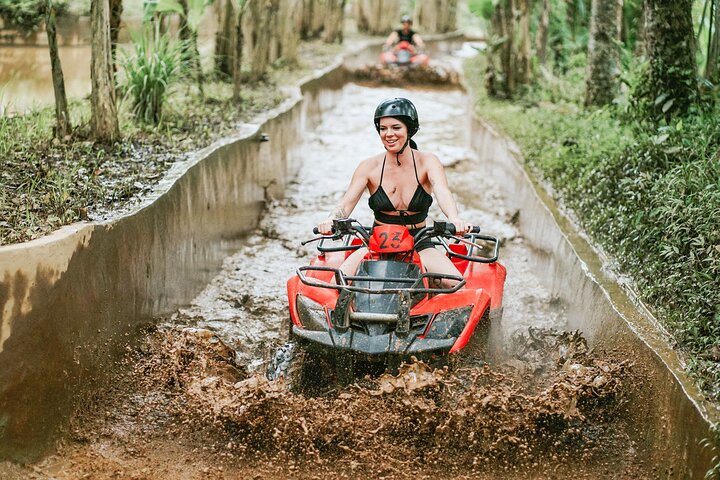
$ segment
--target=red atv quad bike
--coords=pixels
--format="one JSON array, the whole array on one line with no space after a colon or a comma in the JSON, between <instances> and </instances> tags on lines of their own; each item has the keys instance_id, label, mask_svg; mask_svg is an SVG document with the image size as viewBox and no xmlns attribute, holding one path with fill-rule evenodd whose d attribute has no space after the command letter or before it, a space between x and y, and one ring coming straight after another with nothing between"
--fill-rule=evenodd
<instances>
[{"instance_id":1,"label":"red atv quad bike","mask_svg":"<svg viewBox=\"0 0 720 480\"><path fill-rule=\"evenodd\" d=\"M427 66L429 63L429 57L427 54L419 52L410 42L402 41L392 48L387 48L381 52L380 59L381 63L386 66L391 65L403 67L408 66Z\"/></svg>"},{"instance_id":2,"label":"red atv quad bike","mask_svg":"<svg viewBox=\"0 0 720 480\"><path fill-rule=\"evenodd\" d=\"M497 238L480 234L477 226L468 234L456 237L454 224L439 222L422 229L413 238L405 226L383 225L372 228L364 227L352 219L334 220L334 235L317 237L302 243L318 242L318 253L309 266L300 267L287 283L290 318L290 341L304 350L303 358L323 356L334 367L341 382L351 381L356 373L381 373L387 369L394 372L400 364L414 357L435 364L447 364L447 359L465 351L484 352L491 321L499 321L502 313L502 301L506 270L498 261L499 243ZM444 250L462 275L451 275L426 272L413 246L424 239L429 239ZM339 268L349 255L363 245L369 250L353 276L345 275ZM287 349L274 359L267 375L272 379L282 375L280 365L288 354Z\"/></svg>"}]
</instances>

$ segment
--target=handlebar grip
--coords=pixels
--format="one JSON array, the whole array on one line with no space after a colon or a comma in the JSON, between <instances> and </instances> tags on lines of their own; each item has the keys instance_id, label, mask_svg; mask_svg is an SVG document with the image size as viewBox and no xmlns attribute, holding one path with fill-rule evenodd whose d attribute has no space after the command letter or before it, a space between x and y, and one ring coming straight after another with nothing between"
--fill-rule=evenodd
<instances>
[{"instance_id":1,"label":"handlebar grip","mask_svg":"<svg viewBox=\"0 0 720 480\"><path fill-rule=\"evenodd\" d=\"M317 234L315 235L319 234L319 230L318 227L314 227L313 230L313 234Z\"/></svg>"},{"instance_id":2,"label":"handlebar grip","mask_svg":"<svg viewBox=\"0 0 720 480\"><path fill-rule=\"evenodd\" d=\"M313 228L313 234L317 234L315 235L321 234L317 226ZM336 229L335 228L331 228L331 233L334 234L336 233Z\"/></svg>"},{"instance_id":3,"label":"handlebar grip","mask_svg":"<svg viewBox=\"0 0 720 480\"><path fill-rule=\"evenodd\" d=\"M446 225L446 229L449 235L456 235L457 231L455 225L451 223L447 223ZM469 232L465 233L476 234L480 233L480 229L481 230L479 226L472 226Z\"/></svg>"}]
</instances>

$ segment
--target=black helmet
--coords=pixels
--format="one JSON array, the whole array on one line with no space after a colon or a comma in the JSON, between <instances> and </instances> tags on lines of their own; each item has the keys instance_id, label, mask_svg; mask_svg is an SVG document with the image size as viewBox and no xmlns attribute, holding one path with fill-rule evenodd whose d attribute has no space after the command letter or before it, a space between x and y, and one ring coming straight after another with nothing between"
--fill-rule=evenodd
<instances>
[{"instance_id":1,"label":"black helmet","mask_svg":"<svg viewBox=\"0 0 720 480\"><path fill-rule=\"evenodd\" d=\"M401 18L401 23L403 23L407 22L412 23L412 18L408 15L403 15Z\"/></svg>"},{"instance_id":2,"label":"black helmet","mask_svg":"<svg viewBox=\"0 0 720 480\"><path fill-rule=\"evenodd\" d=\"M374 123L378 132L380 129L379 119L385 117L392 117L397 118L405 124L408 130L408 138L412 137L419 130L419 121L417 111L415 107L411 101L405 98L393 98L382 101L376 108L374 116Z\"/></svg>"}]
</instances>

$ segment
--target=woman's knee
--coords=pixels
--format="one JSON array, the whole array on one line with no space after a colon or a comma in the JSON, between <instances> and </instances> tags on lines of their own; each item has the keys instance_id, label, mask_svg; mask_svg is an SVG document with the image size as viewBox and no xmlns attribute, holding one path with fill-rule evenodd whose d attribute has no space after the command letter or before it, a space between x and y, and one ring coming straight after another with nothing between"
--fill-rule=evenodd
<instances>
[{"instance_id":1,"label":"woman's knee","mask_svg":"<svg viewBox=\"0 0 720 480\"><path fill-rule=\"evenodd\" d=\"M339 268L346 275L351 275L355 274L360 263L365 256L367 252L367 248L361 247L346 258Z\"/></svg>"}]
</instances>

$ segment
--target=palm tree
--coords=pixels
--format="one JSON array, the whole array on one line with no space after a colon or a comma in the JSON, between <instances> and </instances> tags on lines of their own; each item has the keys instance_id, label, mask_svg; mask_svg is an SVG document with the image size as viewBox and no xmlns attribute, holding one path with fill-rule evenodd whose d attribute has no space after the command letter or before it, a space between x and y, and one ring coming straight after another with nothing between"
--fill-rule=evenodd
<instances>
[{"instance_id":1,"label":"palm tree","mask_svg":"<svg viewBox=\"0 0 720 480\"><path fill-rule=\"evenodd\" d=\"M611 103L616 96L620 69L619 60L619 46L621 28L623 0L592 0L590 34L588 45L588 66L586 78L585 105L605 105Z\"/></svg>"},{"instance_id":2,"label":"palm tree","mask_svg":"<svg viewBox=\"0 0 720 480\"><path fill-rule=\"evenodd\" d=\"M687 113L689 108L697 99L697 85L696 81L697 69L695 57L696 45L692 17L692 0L646 0L646 28L645 35L647 52L649 60L649 67L643 79L643 87L639 92L648 108L650 114L667 119L673 116Z\"/></svg>"}]
</instances>

